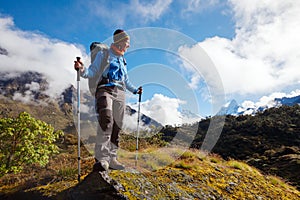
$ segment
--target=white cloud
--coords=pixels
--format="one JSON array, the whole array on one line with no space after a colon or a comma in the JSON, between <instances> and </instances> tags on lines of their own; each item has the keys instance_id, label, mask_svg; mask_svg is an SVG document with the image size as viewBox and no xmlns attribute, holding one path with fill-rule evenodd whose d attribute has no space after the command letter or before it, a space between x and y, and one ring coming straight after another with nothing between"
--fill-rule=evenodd
<instances>
[{"instance_id":1,"label":"white cloud","mask_svg":"<svg viewBox=\"0 0 300 200\"><path fill-rule=\"evenodd\" d=\"M136 130L137 128L137 113L130 115L125 115L124 118L124 124L123 129L128 130Z\"/></svg>"},{"instance_id":2,"label":"white cloud","mask_svg":"<svg viewBox=\"0 0 300 200\"><path fill-rule=\"evenodd\" d=\"M277 104L276 103L274 100L277 98L281 98L285 97L289 98L293 97L298 96L300 95L300 90L296 90L289 93L279 92L275 92L269 95L264 96L262 97L256 102L251 101L247 100L242 103L241 104L241 111L244 110L246 110L248 108L253 108L266 107L268 108L273 107Z\"/></svg>"},{"instance_id":3,"label":"white cloud","mask_svg":"<svg viewBox=\"0 0 300 200\"><path fill-rule=\"evenodd\" d=\"M123 129L129 131L129 133L136 134L137 128L137 123L138 115L139 114L135 113L131 115L127 115L127 113L124 117L124 122ZM144 137L143 132L148 132L152 131L150 126L144 125L140 120L139 127L140 132L141 130L139 137Z\"/></svg>"},{"instance_id":4,"label":"white cloud","mask_svg":"<svg viewBox=\"0 0 300 200\"><path fill-rule=\"evenodd\" d=\"M184 1L184 5L187 6L182 10L182 14L185 15L187 15L189 13L198 13L202 11L207 8L215 6L215 5L220 3L219 0L191 0L187 1Z\"/></svg>"},{"instance_id":5,"label":"white cloud","mask_svg":"<svg viewBox=\"0 0 300 200\"><path fill-rule=\"evenodd\" d=\"M76 84L76 73L72 66L76 56L81 56L87 59L82 47L76 47L75 45L51 39L43 35L36 33L23 31L16 28L14 24L13 19L9 17L0 18L0 46L8 51L8 55L0 55L1 59L1 63L0 67L1 71L13 72L18 71L18 72L33 71L39 72L45 75L49 84L49 90L46 91L47 94L55 97L60 94L67 87L71 84ZM32 89L38 89L35 83L30 83L32 84L27 86ZM18 94L15 98L19 98Z\"/></svg>"},{"instance_id":6,"label":"white cloud","mask_svg":"<svg viewBox=\"0 0 300 200\"><path fill-rule=\"evenodd\" d=\"M245 100L247 101L245 101L240 105L244 108L255 108L255 103L251 101ZM241 111L240 109L239 112ZM244 110L243 108L242 110Z\"/></svg>"},{"instance_id":7,"label":"white cloud","mask_svg":"<svg viewBox=\"0 0 300 200\"><path fill-rule=\"evenodd\" d=\"M253 1L247 1L231 0L230 4L233 10L234 18L236 22L236 34L234 38L230 39L218 37L208 38L199 44L208 54L214 63L222 80L226 93L251 94L263 94L281 90L289 86L294 86L299 84L300 78L300 55L299 51L300 47L300 38L298 35L300 31L300 1L289 0L285 1L261 1L257 0ZM190 53L197 57L198 48L195 46L190 49ZM206 76L207 82L212 82L215 78Z\"/></svg>"},{"instance_id":8,"label":"white cloud","mask_svg":"<svg viewBox=\"0 0 300 200\"><path fill-rule=\"evenodd\" d=\"M147 22L150 21L154 21L160 18L163 13L167 10L169 6L172 2L172 0L157 0L145 3L145 0L142 4L142 1L138 0L132 0L129 5L131 9L130 10L135 12L135 16L136 15L142 18L142 20Z\"/></svg>"},{"instance_id":9,"label":"white cloud","mask_svg":"<svg viewBox=\"0 0 300 200\"><path fill-rule=\"evenodd\" d=\"M154 94L153 98L144 102L141 103L141 113L142 113L150 117L163 125L176 125L181 124L183 123L181 114L179 111L180 105L185 104L185 102L179 99L173 98L168 97L161 94ZM130 106L134 108L135 109L137 109L135 104Z\"/></svg>"},{"instance_id":10,"label":"white cloud","mask_svg":"<svg viewBox=\"0 0 300 200\"><path fill-rule=\"evenodd\" d=\"M15 92L13 96L13 100L18 101L20 101L26 104L29 104L33 102L32 99L33 101L32 93L31 95L30 91L26 91L25 94L25 95L20 94L22 93L16 92Z\"/></svg>"},{"instance_id":11,"label":"white cloud","mask_svg":"<svg viewBox=\"0 0 300 200\"><path fill-rule=\"evenodd\" d=\"M19 92L15 92L13 95L12 99L16 101L19 101L25 104L40 105L46 105L47 103L42 100L39 100L35 99L33 92L30 90L26 90L23 94Z\"/></svg>"},{"instance_id":12,"label":"white cloud","mask_svg":"<svg viewBox=\"0 0 300 200\"><path fill-rule=\"evenodd\" d=\"M208 87L203 89L202 88L198 91L208 91L210 98L207 98L207 94L200 94L204 97L209 100L213 107L213 113L218 112L220 108L224 105L225 96L224 95L224 89L218 72L214 64L200 45L198 44L191 47L184 46L180 47L178 51L180 56L183 60L183 65L189 73L192 73L191 83L189 84L193 89L196 88L197 82L203 80Z\"/></svg>"},{"instance_id":13,"label":"white cloud","mask_svg":"<svg viewBox=\"0 0 300 200\"><path fill-rule=\"evenodd\" d=\"M35 82L31 82L30 84L26 84L25 87L29 89L31 91L39 91L40 87L39 83Z\"/></svg>"},{"instance_id":14,"label":"white cloud","mask_svg":"<svg viewBox=\"0 0 300 200\"><path fill-rule=\"evenodd\" d=\"M98 1L90 1L89 4L91 12L92 12L102 20L106 22L109 21L113 25L124 26L128 20L131 22L133 21L140 24L145 24L149 22L153 22L157 20L167 11L169 7L173 0L157 0L149 1L135 0L131 0L127 3L122 2L124 1L115 2L118 8L115 12L117 13L112 16L112 11L109 9L110 3L106 5L105 3L100 3L100 5Z\"/></svg>"},{"instance_id":15,"label":"white cloud","mask_svg":"<svg viewBox=\"0 0 300 200\"><path fill-rule=\"evenodd\" d=\"M193 77L192 75L191 82L188 84L191 89L197 89L198 88L198 84L201 78L200 76L196 75L194 75Z\"/></svg>"}]
</instances>

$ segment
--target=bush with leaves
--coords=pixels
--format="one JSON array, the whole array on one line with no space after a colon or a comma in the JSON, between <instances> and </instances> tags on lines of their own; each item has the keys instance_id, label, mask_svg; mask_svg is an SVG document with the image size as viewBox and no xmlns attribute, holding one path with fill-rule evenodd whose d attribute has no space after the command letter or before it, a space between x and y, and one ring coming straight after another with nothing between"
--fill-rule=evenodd
<instances>
[{"instance_id":1,"label":"bush with leaves","mask_svg":"<svg viewBox=\"0 0 300 200\"><path fill-rule=\"evenodd\" d=\"M25 165L35 164L39 164L40 166L44 166L48 163L50 155L58 152L58 147L54 142L62 135L62 131L58 131L54 132L54 128L50 125L42 121L36 119L32 117L27 112L21 112L17 118L1 118L0 121L0 177L7 173L13 173L21 172Z\"/></svg>"}]
</instances>

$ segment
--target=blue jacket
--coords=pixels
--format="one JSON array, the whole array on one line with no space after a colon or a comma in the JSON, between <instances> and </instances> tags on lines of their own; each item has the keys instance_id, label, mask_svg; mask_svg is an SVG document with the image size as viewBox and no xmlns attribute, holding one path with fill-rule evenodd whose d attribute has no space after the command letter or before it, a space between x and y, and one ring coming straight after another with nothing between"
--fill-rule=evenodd
<instances>
[{"instance_id":1,"label":"blue jacket","mask_svg":"<svg viewBox=\"0 0 300 200\"><path fill-rule=\"evenodd\" d=\"M109 65L103 73L102 76L106 78L109 78L109 83L100 86L119 86L123 87L117 82L124 82L126 89L135 94L138 90L129 80L128 78L127 69L124 58L123 56L118 56L113 53L111 49L109 49ZM87 69L85 66L83 73L80 75L84 78L90 78L95 76L100 69L101 63L104 56L102 51L99 51L96 56L94 61Z\"/></svg>"}]
</instances>

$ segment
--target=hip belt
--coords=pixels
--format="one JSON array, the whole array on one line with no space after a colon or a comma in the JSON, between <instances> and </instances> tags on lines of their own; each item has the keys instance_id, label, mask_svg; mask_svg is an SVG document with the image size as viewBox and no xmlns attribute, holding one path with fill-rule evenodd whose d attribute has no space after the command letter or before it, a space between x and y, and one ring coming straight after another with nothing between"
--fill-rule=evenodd
<instances>
[{"instance_id":1,"label":"hip belt","mask_svg":"<svg viewBox=\"0 0 300 200\"><path fill-rule=\"evenodd\" d=\"M106 78L102 77L102 79L99 83L97 87L98 88L104 87L107 86L116 86L124 90L125 90L125 83L124 81L114 80L115 79L109 80L109 78Z\"/></svg>"}]
</instances>

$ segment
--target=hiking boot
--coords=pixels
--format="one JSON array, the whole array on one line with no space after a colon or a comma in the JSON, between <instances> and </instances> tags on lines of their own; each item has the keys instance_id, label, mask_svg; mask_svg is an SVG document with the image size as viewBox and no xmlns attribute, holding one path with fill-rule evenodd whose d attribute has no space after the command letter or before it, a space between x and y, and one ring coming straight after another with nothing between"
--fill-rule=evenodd
<instances>
[{"instance_id":1,"label":"hiking boot","mask_svg":"<svg viewBox=\"0 0 300 200\"><path fill-rule=\"evenodd\" d=\"M109 164L109 168L111 169L120 170L124 170L125 168L125 166L120 163L116 158L112 158Z\"/></svg>"},{"instance_id":2,"label":"hiking boot","mask_svg":"<svg viewBox=\"0 0 300 200\"><path fill-rule=\"evenodd\" d=\"M101 160L97 162L93 165L93 171L99 172L100 171L107 171L109 167L109 166L108 162L104 160Z\"/></svg>"}]
</instances>

